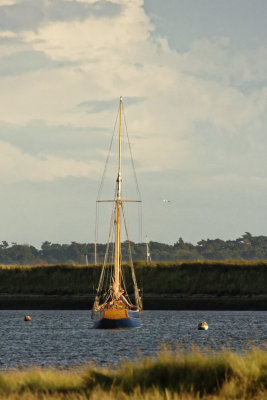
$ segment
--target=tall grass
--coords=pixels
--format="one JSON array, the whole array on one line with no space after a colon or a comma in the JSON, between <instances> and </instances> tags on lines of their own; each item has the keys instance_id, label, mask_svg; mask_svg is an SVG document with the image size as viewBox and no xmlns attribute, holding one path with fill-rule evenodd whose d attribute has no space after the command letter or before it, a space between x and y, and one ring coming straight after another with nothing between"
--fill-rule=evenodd
<instances>
[{"instance_id":1,"label":"tall grass","mask_svg":"<svg viewBox=\"0 0 267 400\"><path fill-rule=\"evenodd\" d=\"M172 294L247 295L267 294L267 261L217 261L157 262L148 263L139 261L135 263L138 283L145 293L166 294ZM17 294L56 294L83 295L94 294L97 287L100 274L100 266L64 265L52 265L50 266L0 266L0 293ZM125 264L124 269L130 283L130 268ZM130 292L132 286L126 285Z\"/></svg>"},{"instance_id":2,"label":"tall grass","mask_svg":"<svg viewBox=\"0 0 267 400\"><path fill-rule=\"evenodd\" d=\"M159 400L164 399L253 399L262 400L267 398L267 354L266 350L253 349L238 355L227 350L221 351L215 354L210 352L203 353L196 349L189 353L162 351L155 359L145 358L132 362L125 362L115 368L82 367L78 370L35 369L10 371L0 374L0 399L7 399L93 399L122 399L126 400L133 399Z\"/></svg>"}]
</instances>

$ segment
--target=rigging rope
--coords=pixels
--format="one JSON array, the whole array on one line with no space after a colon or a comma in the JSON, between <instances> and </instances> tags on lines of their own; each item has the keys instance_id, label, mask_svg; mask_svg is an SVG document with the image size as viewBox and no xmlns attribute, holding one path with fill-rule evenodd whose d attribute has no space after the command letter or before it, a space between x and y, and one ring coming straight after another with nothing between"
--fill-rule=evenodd
<instances>
[{"instance_id":1,"label":"rigging rope","mask_svg":"<svg viewBox=\"0 0 267 400\"><path fill-rule=\"evenodd\" d=\"M132 253L131 246L130 242L127 228L125 215L123 203L122 205L122 209L124 224L124 226L127 238L129 254L129 263L131 268L132 278L134 285L134 289L135 303L138 308L142 309L142 305L140 297L135 274L132 257Z\"/></svg>"},{"instance_id":2,"label":"rigging rope","mask_svg":"<svg viewBox=\"0 0 267 400\"><path fill-rule=\"evenodd\" d=\"M113 222L114 218L115 207L113 206L112 214L111 215L109 232L107 244L106 249L103 266L102 267L99 283L97 290L97 293L94 304L94 308L96 308L99 304L99 296L101 289L102 291L104 281L105 273L105 268L107 264L107 262L109 251L109 247L111 239L112 231L114 230L114 226Z\"/></svg>"},{"instance_id":3,"label":"rigging rope","mask_svg":"<svg viewBox=\"0 0 267 400\"><path fill-rule=\"evenodd\" d=\"M139 222L140 220L139 227L140 242L142 242L142 207L141 196L138 183L135 166L134 163L132 152L131 145L129 137L127 125L123 107L122 106L122 111L125 128L126 132L130 155L133 172L135 183L138 200L140 201L140 204L138 206Z\"/></svg>"},{"instance_id":4,"label":"rigging rope","mask_svg":"<svg viewBox=\"0 0 267 400\"><path fill-rule=\"evenodd\" d=\"M98 200L100 200L100 196L101 196L105 178L106 174L107 167L109 162L111 151L112 146L114 138L115 132L116 127L120 109L119 107L116 118L114 126L111 140L110 145L108 150L108 154L106 160L99 187L97 195L96 210L95 230L95 241L97 244L98 238L98 227L99 209L99 205Z\"/></svg>"}]
</instances>

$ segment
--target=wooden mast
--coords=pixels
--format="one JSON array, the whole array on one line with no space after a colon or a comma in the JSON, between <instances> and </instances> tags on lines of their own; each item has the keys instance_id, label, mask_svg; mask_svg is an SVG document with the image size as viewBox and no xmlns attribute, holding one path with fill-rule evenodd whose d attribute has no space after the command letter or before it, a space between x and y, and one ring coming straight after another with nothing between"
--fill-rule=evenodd
<instances>
[{"instance_id":1,"label":"wooden mast","mask_svg":"<svg viewBox=\"0 0 267 400\"><path fill-rule=\"evenodd\" d=\"M114 276L115 294L119 292L120 288L121 263L121 180L122 182L121 175L121 142L122 120L122 97L120 97L120 109L119 132L119 161L118 170L116 198L115 221L114 220L115 228L115 267Z\"/></svg>"}]
</instances>

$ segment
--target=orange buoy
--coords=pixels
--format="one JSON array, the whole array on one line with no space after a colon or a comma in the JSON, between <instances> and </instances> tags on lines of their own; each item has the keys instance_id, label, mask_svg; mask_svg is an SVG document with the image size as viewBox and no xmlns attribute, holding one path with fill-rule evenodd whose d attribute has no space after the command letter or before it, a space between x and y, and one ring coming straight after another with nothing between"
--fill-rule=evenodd
<instances>
[{"instance_id":1,"label":"orange buoy","mask_svg":"<svg viewBox=\"0 0 267 400\"><path fill-rule=\"evenodd\" d=\"M31 321L31 317L28 315L24 317L24 321Z\"/></svg>"}]
</instances>

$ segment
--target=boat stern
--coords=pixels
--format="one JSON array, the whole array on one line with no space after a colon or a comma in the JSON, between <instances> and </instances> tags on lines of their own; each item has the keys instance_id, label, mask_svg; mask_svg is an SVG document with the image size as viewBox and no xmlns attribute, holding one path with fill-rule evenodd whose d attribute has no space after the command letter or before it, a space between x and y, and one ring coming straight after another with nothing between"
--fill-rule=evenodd
<instances>
[{"instance_id":1,"label":"boat stern","mask_svg":"<svg viewBox=\"0 0 267 400\"><path fill-rule=\"evenodd\" d=\"M95 323L94 327L97 329L114 329L131 328L135 328L140 326L140 314L138 311L134 311L123 309L110 308L99 312L95 311L94 314L95 314L94 319Z\"/></svg>"}]
</instances>

